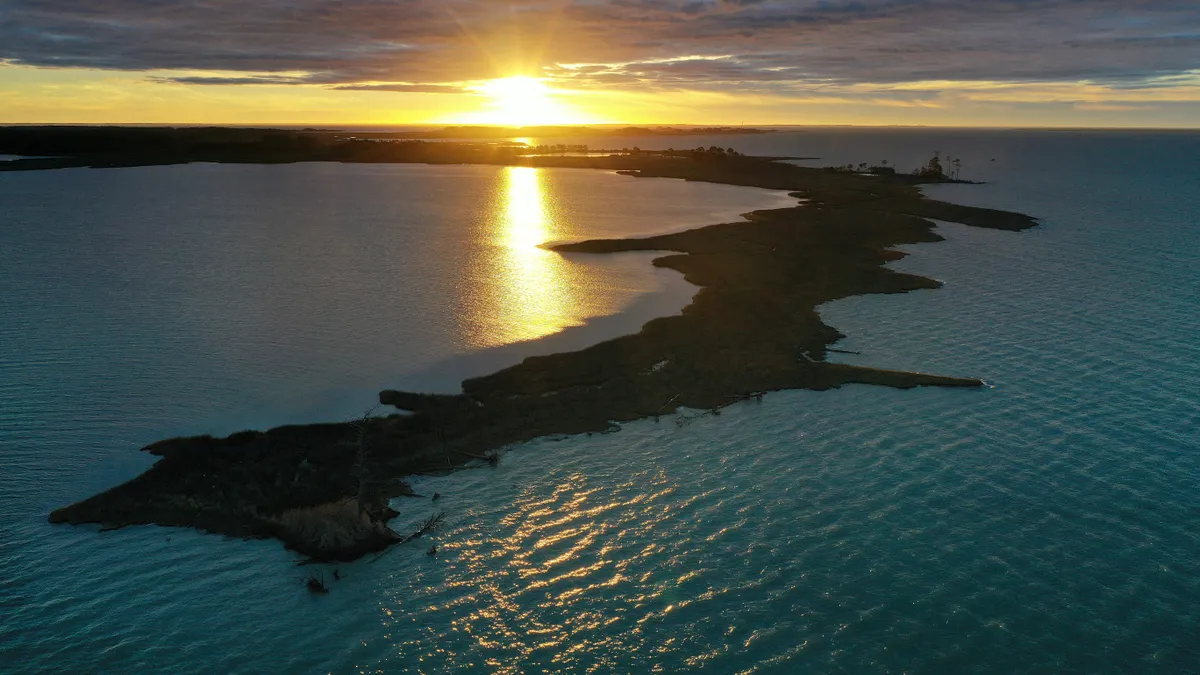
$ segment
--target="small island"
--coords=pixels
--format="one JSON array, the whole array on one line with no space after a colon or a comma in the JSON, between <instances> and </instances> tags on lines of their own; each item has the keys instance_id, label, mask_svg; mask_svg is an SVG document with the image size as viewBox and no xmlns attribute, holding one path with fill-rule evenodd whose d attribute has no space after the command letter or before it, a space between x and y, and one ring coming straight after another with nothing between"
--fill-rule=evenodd
<instances>
[{"instance_id":1,"label":"small island","mask_svg":"<svg viewBox=\"0 0 1200 675\"><path fill-rule=\"evenodd\" d=\"M938 281L889 270L885 264L903 257L895 245L939 241L932 218L1011 232L1031 228L1037 221L1018 213L956 205L923 197L919 184L951 181L945 175L804 168L773 157L749 157L717 148L585 155L528 155L510 144L464 143L347 139L335 132L238 129L142 129L91 127L0 127L0 153L39 157L0 163L0 170L166 165L198 161L276 163L304 161L466 163L615 170L636 177L661 177L787 190L804 204L747 213L744 220L648 238L585 241L554 246L559 252L600 255L628 251L663 252L652 264L679 271L700 290L681 314L650 321L637 333L574 352L535 357L493 374L466 380L457 396L386 390L378 398L396 413L349 422L288 426L215 438L207 436L162 440L143 449L161 458L149 470L128 482L50 514L51 522L119 527L143 523L187 527L237 537L274 537L299 553L320 561L351 560L405 539L389 528L391 498L411 493L404 479L413 474L442 473L495 458L498 449L541 437L610 431L622 422L660 418L683 409L710 411L786 388L822 390L853 383L908 388L922 386L980 388L979 379L858 367L826 361L830 346L844 336L820 320L819 305L852 295L938 288Z\"/></svg>"}]
</instances>

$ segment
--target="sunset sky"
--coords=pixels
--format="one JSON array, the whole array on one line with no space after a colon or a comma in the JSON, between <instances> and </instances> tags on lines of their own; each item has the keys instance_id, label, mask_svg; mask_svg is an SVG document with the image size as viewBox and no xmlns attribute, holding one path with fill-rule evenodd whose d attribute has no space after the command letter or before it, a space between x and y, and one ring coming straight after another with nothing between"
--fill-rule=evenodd
<instances>
[{"instance_id":1,"label":"sunset sky","mask_svg":"<svg viewBox=\"0 0 1200 675\"><path fill-rule=\"evenodd\" d=\"M0 0L0 122L326 124L496 123L501 124L606 123L1200 127L1200 3L1195 0L512 0L192 0Z\"/></svg>"}]
</instances>

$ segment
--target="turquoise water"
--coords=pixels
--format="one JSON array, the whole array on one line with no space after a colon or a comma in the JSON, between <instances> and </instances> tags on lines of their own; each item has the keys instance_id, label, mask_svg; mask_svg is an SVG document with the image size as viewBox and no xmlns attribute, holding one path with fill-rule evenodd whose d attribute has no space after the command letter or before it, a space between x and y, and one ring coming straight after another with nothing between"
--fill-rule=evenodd
<instances>
[{"instance_id":1,"label":"turquoise water","mask_svg":"<svg viewBox=\"0 0 1200 675\"><path fill-rule=\"evenodd\" d=\"M976 392L849 387L833 392L783 392L709 416L629 424L616 434L533 442L507 453L498 466L415 483L448 513L433 559L420 546L398 547L377 561L345 565L329 596L311 597L298 584L305 573L280 546L149 527L107 532L43 524L46 510L137 471L136 442L159 430L240 427L244 401L288 399L294 376L268 367L241 377L205 375L215 362L158 335L116 335L96 329L147 310L119 288L63 309L52 294L84 270L69 245L47 260L43 277L21 281L23 324L5 323L1 387L0 663L15 671L332 672L1200 672L1200 349L1196 345L1200 288L1200 136L1183 134L825 131L773 137L778 151L820 155L832 164L885 159L908 166L936 148L964 158L964 173L989 185L937 187L929 192L958 202L1019 209L1043 218L1038 229L1016 234L942 225L946 242L913 246L895 268L940 278L945 288L899 296L851 298L822 308L827 321L846 333L851 362L986 378L992 387ZM386 335L404 326L402 309L376 344L358 337L370 322L324 333L325 347L349 340L355 354L321 353L321 340L287 358L310 364L314 381L364 359L368 370L399 356ZM484 366L490 351L468 348L410 364L423 372ZM248 344L240 323L202 336L241 371L256 361L230 347ZM404 500L398 529L434 512L428 501ZM662 287L645 282L610 305L627 309ZM12 317L12 258L4 258L1 301ZM305 407L260 405L262 420L309 412ZM11 345L42 344L62 339L63 350L13 352ZM160 391L122 392L150 374ZM178 397L165 412L156 394Z\"/></svg>"}]
</instances>

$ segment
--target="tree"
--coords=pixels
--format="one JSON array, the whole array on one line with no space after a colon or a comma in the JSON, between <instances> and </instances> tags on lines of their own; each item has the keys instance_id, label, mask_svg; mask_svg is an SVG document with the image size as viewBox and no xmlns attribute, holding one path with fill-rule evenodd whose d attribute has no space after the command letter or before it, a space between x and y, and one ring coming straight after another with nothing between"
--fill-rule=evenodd
<instances>
[{"instance_id":1,"label":"tree","mask_svg":"<svg viewBox=\"0 0 1200 675\"><path fill-rule=\"evenodd\" d=\"M920 175L927 177L945 177L944 169L941 160L941 152L936 150L933 156L928 160L927 164L921 172L920 170Z\"/></svg>"},{"instance_id":2,"label":"tree","mask_svg":"<svg viewBox=\"0 0 1200 675\"><path fill-rule=\"evenodd\" d=\"M360 417L351 422L356 432L356 479L358 483L357 498L358 511L360 515L366 511L368 503L372 500L372 495L369 487L371 482L367 474L368 464L371 459L367 441L367 436L371 423L372 418L378 406L373 406Z\"/></svg>"}]
</instances>

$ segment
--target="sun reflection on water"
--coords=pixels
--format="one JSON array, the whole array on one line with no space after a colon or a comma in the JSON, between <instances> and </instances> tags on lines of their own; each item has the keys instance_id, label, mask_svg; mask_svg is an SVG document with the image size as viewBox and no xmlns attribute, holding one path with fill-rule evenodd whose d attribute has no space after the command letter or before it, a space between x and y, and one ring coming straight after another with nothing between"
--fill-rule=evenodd
<instances>
[{"instance_id":1,"label":"sun reflection on water","mask_svg":"<svg viewBox=\"0 0 1200 675\"><path fill-rule=\"evenodd\" d=\"M430 627L429 637L441 631L457 637L457 652L443 648L444 636L435 645L414 638L395 645L397 655L404 659L420 653L431 661L486 663L490 672L505 673L552 670L611 672L615 667L613 648L618 646L626 652L642 650L647 661L680 648L671 643L653 646L646 637L666 616L710 596L712 582L701 565L687 569L699 579L679 578L680 555L691 546L686 538L677 544L645 541L650 532L693 521L682 516L699 495L675 498L677 484L661 471L611 483L566 470L536 489L525 488L511 498L515 506L490 528L470 517L438 535L439 558L446 566L430 574L431 585L417 584L417 597L400 590L384 604L390 621L415 621ZM668 561L664 565L639 574L650 558Z\"/></svg>"},{"instance_id":2,"label":"sun reflection on water","mask_svg":"<svg viewBox=\"0 0 1200 675\"><path fill-rule=\"evenodd\" d=\"M539 170L531 167L506 167L504 174L506 199L503 216L504 220L502 231L505 243L509 248L524 255L531 251L549 235L551 218L548 211Z\"/></svg>"},{"instance_id":3,"label":"sun reflection on water","mask_svg":"<svg viewBox=\"0 0 1200 675\"><path fill-rule=\"evenodd\" d=\"M487 309L491 333L481 341L485 344L500 344L533 339L554 333L581 322L578 305L573 300L572 282L568 264L559 254L538 247L555 238L556 228L550 199L541 170L529 167L507 167L501 174L500 207L497 211L493 243L503 250L497 264Z\"/></svg>"},{"instance_id":4,"label":"sun reflection on water","mask_svg":"<svg viewBox=\"0 0 1200 675\"><path fill-rule=\"evenodd\" d=\"M549 242L582 240L614 235L613 230L594 230L594 221L606 202L619 196L603 194L580 200L560 170L514 166L496 168L489 196L470 223L463 280L459 294L461 302L454 316L464 347L471 349L489 348L543 338L586 323L593 318L617 314L639 296L661 288L649 260L653 254L632 254L625 256L565 256L541 247Z\"/></svg>"}]
</instances>

